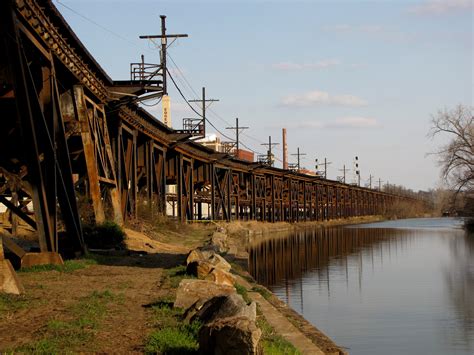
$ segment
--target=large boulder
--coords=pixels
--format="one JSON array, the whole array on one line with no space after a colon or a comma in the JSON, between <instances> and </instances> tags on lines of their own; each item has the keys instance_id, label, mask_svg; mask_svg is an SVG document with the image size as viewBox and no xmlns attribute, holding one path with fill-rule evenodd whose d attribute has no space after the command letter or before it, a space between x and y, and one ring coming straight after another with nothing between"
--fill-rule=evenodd
<instances>
[{"instance_id":1,"label":"large boulder","mask_svg":"<svg viewBox=\"0 0 474 355\"><path fill-rule=\"evenodd\" d=\"M217 254L213 254L213 255L209 257L206 261L212 264L215 268L220 269L224 271L229 272L231 269L231 265L221 256Z\"/></svg>"},{"instance_id":2,"label":"large boulder","mask_svg":"<svg viewBox=\"0 0 474 355\"><path fill-rule=\"evenodd\" d=\"M205 278L207 280L213 281L217 284L222 285L234 286L234 285L236 281L236 277L229 272L219 269L215 268L210 272L209 272Z\"/></svg>"},{"instance_id":3,"label":"large boulder","mask_svg":"<svg viewBox=\"0 0 474 355\"><path fill-rule=\"evenodd\" d=\"M177 290L176 299L174 306L179 308L188 309L194 304L199 301L204 302L216 296L232 294L236 292L234 287L223 285L219 285L211 281L205 280L185 279L180 282Z\"/></svg>"},{"instance_id":4,"label":"large boulder","mask_svg":"<svg viewBox=\"0 0 474 355\"><path fill-rule=\"evenodd\" d=\"M231 294L227 295L217 296L205 302L190 320L198 320L203 323L210 323L220 318L237 317L245 317L253 321L256 321L256 305L254 301L248 306L240 294Z\"/></svg>"},{"instance_id":5,"label":"large boulder","mask_svg":"<svg viewBox=\"0 0 474 355\"><path fill-rule=\"evenodd\" d=\"M211 237L210 244L215 247L216 250L220 253L226 253L229 251L229 247L227 241L227 236L224 232L218 231L217 231L213 233Z\"/></svg>"},{"instance_id":6,"label":"large boulder","mask_svg":"<svg viewBox=\"0 0 474 355\"><path fill-rule=\"evenodd\" d=\"M215 267L213 264L207 261L202 260L198 260L192 262L187 265L186 272L189 275L193 275L197 277L202 279L206 277Z\"/></svg>"},{"instance_id":7,"label":"large boulder","mask_svg":"<svg viewBox=\"0 0 474 355\"><path fill-rule=\"evenodd\" d=\"M202 248L192 249L191 251L188 255L186 261L187 265L195 261L203 260L207 260L208 259L213 255L215 254L214 250Z\"/></svg>"},{"instance_id":8,"label":"large boulder","mask_svg":"<svg viewBox=\"0 0 474 355\"><path fill-rule=\"evenodd\" d=\"M255 354L259 354L259 342L262 333L260 329L256 326L255 322L246 317L228 317L215 320L202 326L199 333L199 349L201 354L228 355Z\"/></svg>"}]
</instances>

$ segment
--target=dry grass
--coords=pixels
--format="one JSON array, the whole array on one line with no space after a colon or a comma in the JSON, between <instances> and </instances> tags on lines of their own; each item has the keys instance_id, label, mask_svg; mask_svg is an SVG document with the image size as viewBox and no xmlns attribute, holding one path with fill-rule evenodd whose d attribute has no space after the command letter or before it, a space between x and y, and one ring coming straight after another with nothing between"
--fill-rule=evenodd
<instances>
[{"instance_id":1,"label":"dry grass","mask_svg":"<svg viewBox=\"0 0 474 355\"><path fill-rule=\"evenodd\" d=\"M157 210L153 211L148 208L144 202L138 203L138 218L127 222L127 227L150 236L153 239L161 242L189 248L195 248L205 243L216 229L216 225L212 222L194 223L181 223L180 221L164 215Z\"/></svg>"},{"instance_id":2,"label":"dry grass","mask_svg":"<svg viewBox=\"0 0 474 355\"><path fill-rule=\"evenodd\" d=\"M383 215L390 219L398 219L409 218L424 217L428 215L433 215L433 210L428 208L423 202L404 201L400 201L388 206Z\"/></svg>"}]
</instances>

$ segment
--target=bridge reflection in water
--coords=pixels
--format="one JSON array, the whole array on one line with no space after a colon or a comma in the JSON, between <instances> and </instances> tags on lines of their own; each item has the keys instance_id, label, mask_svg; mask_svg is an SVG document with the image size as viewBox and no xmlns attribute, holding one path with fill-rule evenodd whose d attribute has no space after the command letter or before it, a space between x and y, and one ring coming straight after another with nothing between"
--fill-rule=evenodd
<instances>
[{"instance_id":1,"label":"bridge reflection in water","mask_svg":"<svg viewBox=\"0 0 474 355\"><path fill-rule=\"evenodd\" d=\"M347 283L349 279L349 265L358 266L360 278L362 277L362 268L368 266L363 264L363 254L371 255L369 267L373 267L375 262L382 263L384 258L390 258L392 252L396 252L400 248L405 248L414 234L406 232L406 238L400 238L400 230L381 228L364 229L360 228L342 228L334 227L302 230L293 234L270 238L252 245L249 251L249 270L259 283L268 286L278 285L283 282L287 283L292 280L300 280L307 271L317 271L319 283L325 283L328 290L330 290L330 279L329 275L332 264L337 265L337 271L345 270L345 276ZM287 298L291 297L288 293Z\"/></svg>"},{"instance_id":2,"label":"bridge reflection in water","mask_svg":"<svg viewBox=\"0 0 474 355\"><path fill-rule=\"evenodd\" d=\"M266 285L280 298L341 345L349 348L351 354L474 354L474 256L474 235L467 235L453 219L422 219L390 222L347 228L338 227L310 229L262 240L250 247L249 254L249 270L259 283Z\"/></svg>"}]
</instances>

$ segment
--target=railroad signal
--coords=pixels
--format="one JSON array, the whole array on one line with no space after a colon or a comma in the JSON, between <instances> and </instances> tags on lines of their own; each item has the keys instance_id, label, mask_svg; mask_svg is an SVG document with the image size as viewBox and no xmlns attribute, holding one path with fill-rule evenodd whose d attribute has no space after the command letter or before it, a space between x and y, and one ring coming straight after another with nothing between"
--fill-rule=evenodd
<instances>
[{"instance_id":1,"label":"railroad signal","mask_svg":"<svg viewBox=\"0 0 474 355\"><path fill-rule=\"evenodd\" d=\"M355 156L354 161L354 170L355 174L357 177L357 185L360 186L360 176L359 161L359 157L357 156Z\"/></svg>"}]
</instances>

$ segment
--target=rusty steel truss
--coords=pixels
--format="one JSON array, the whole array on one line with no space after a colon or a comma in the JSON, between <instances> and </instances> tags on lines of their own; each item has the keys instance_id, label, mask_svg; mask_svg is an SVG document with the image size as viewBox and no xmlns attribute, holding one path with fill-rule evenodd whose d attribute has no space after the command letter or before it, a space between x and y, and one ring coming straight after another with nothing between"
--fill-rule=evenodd
<instances>
[{"instance_id":1,"label":"rusty steel truss","mask_svg":"<svg viewBox=\"0 0 474 355\"><path fill-rule=\"evenodd\" d=\"M357 216L380 214L390 205L404 197L255 163L244 162L224 153L217 153L189 139L190 135L167 127L129 99L130 93L136 95L147 92L142 77L136 82L115 82L108 77L75 35L50 0L1 0L0 11L1 36L0 75L0 107L1 117L0 144L0 202L11 212L10 227L0 229L4 244L22 259L26 253L14 240L20 220L32 228L38 236L40 251L57 253L61 242L71 252L81 252L84 247L81 228L85 213L77 204L85 199L92 207L86 210L96 222L112 220L120 224L128 219L135 218L145 209L148 213L173 215L181 221L202 220L252 220L272 222L283 221L291 222L318 221Z\"/></svg>"}]
</instances>

